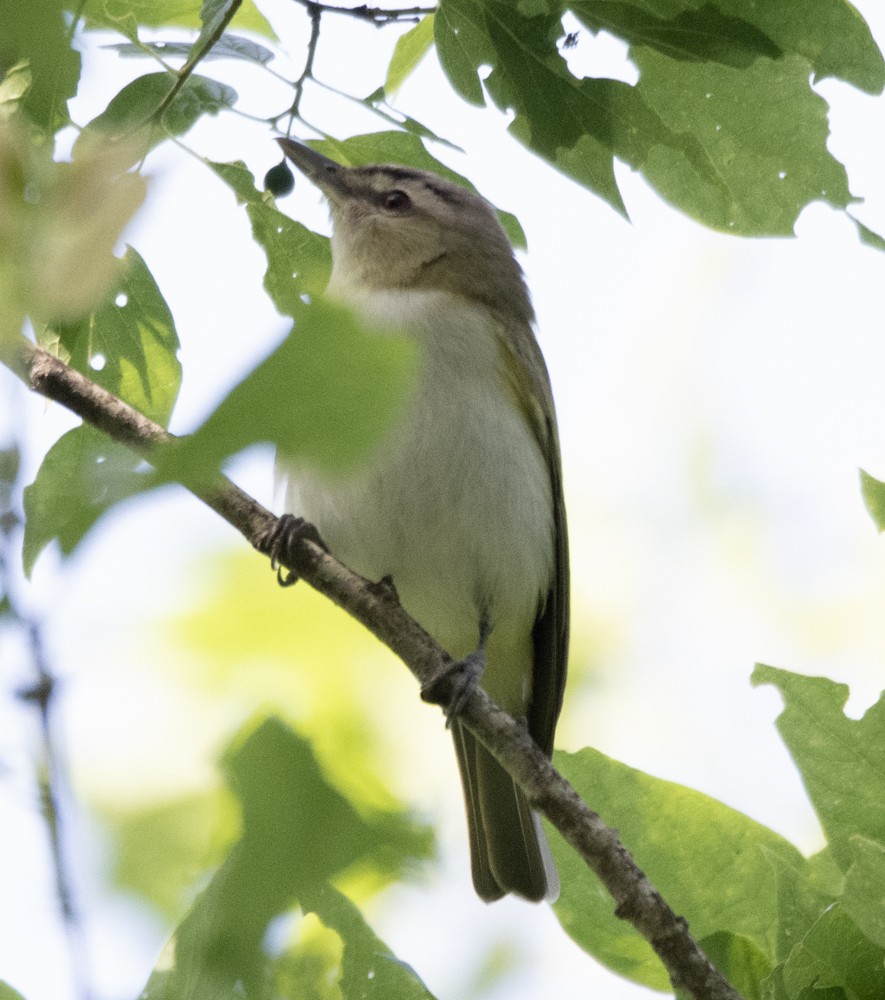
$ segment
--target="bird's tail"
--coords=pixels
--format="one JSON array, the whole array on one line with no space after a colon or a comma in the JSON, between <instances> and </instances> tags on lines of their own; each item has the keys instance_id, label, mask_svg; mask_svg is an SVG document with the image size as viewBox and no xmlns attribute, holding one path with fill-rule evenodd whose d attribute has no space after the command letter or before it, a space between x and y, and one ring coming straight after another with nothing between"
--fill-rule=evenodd
<instances>
[{"instance_id":1,"label":"bird's tail","mask_svg":"<svg viewBox=\"0 0 885 1000\"><path fill-rule=\"evenodd\" d=\"M559 895L559 877L538 816L531 810L524 794L497 761L456 719L452 724L455 747L463 785L468 824L473 882L478 895L489 903L511 892L530 901L554 901Z\"/></svg>"}]
</instances>

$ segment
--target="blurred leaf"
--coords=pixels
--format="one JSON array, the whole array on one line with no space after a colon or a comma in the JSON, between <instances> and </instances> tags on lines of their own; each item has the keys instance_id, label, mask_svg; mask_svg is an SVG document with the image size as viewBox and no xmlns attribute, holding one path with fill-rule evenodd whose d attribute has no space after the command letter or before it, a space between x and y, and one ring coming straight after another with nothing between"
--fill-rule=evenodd
<instances>
[{"instance_id":1,"label":"blurred leaf","mask_svg":"<svg viewBox=\"0 0 885 1000\"><path fill-rule=\"evenodd\" d=\"M85 319L57 329L60 344L68 352L70 365L119 397L148 417L164 426L168 423L181 384L181 366L178 359L179 341L172 316L159 288L143 259L132 247L128 247L121 263L118 280L98 309Z\"/></svg>"},{"instance_id":2,"label":"blurred leaf","mask_svg":"<svg viewBox=\"0 0 885 1000\"><path fill-rule=\"evenodd\" d=\"M346 166L358 166L382 163L394 163L434 172L475 192L476 188L465 178L435 158L428 152L418 136L402 132L387 131L353 136L345 140L326 139L308 141L310 147ZM526 248L525 235L516 217L509 213L498 210L498 217L512 243L519 248Z\"/></svg>"},{"instance_id":3,"label":"blurred leaf","mask_svg":"<svg viewBox=\"0 0 885 1000\"><path fill-rule=\"evenodd\" d=\"M118 886L137 895L159 909L167 919L178 918L185 902L191 898L194 886L210 865L218 863L217 831L223 819L223 803L218 790L208 790L137 809L98 807L99 815L113 836L114 850L112 855L114 883Z\"/></svg>"},{"instance_id":4,"label":"blurred leaf","mask_svg":"<svg viewBox=\"0 0 885 1000\"><path fill-rule=\"evenodd\" d=\"M5 981L0 981L0 1000L25 1000L24 996L10 986Z\"/></svg>"},{"instance_id":5,"label":"blurred leaf","mask_svg":"<svg viewBox=\"0 0 885 1000\"><path fill-rule=\"evenodd\" d=\"M413 27L397 40L388 69L383 91L390 95L395 94L421 61L433 43L433 29L434 15L430 14L424 17Z\"/></svg>"},{"instance_id":6,"label":"blurred leaf","mask_svg":"<svg viewBox=\"0 0 885 1000\"><path fill-rule=\"evenodd\" d=\"M770 683L777 687L784 698L785 708L777 720L777 727L803 777L804 783L827 837L833 857L844 873L854 862L853 836L860 835L879 842L885 842L885 695L869 708L861 720L849 719L842 711L849 695L849 687L824 678L806 677L758 663L751 679L754 685Z\"/></svg>"},{"instance_id":7,"label":"blurred leaf","mask_svg":"<svg viewBox=\"0 0 885 1000\"><path fill-rule=\"evenodd\" d=\"M126 172L130 151L121 147L113 149L95 147L75 163L53 163L49 146L35 147L15 121L0 121L0 230L4 237L0 247L0 289L4 294L5 327L0 328L0 334L18 333L23 313L45 322L74 320L94 309L118 277L119 261L112 252L123 227L145 197L144 179Z\"/></svg>"},{"instance_id":8,"label":"blurred leaf","mask_svg":"<svg viewBox=\"0 0 885 1000\"><path fill-rule=\"evenodd\" d=\"M85 423L64 434L50 449L44 458L33 483L24 490L25 527L23 547L23 563L25 574L29 577L38 556L50 542L57 540L64 554L70 554L100 517L112 506L157 484L151 473L134 471L144 463L136 454Z\"/></svg>"},{"instance_id":9,"label":"blurred leaf","mask_svg":"<svg viewBox=\"0 0 885 1000\"><path fill-rule=\"evenodd\" d=\"M841 901L846 912L865 935L879 947L885 948L885 843L875 841L859 836L853 836L849 842L853 855L853 862L846 873L844 894Z\"/></svg>"},{"instance_id":10,"label":"blurred leaf","mask_svg":"<svg viewBox=\"0 0 885 1000\"><path fill-rule=\"evenodd\" d=\"M163 471L174 478L184 475L210 475L224 459L257 442L272 442L287 460L335 472L354 468L360 461L368 461L371 451L389 431L407 400L417 363L415 344L393 331L373 331L347 309L320 299L300 309L295 328L277 349L232 390L195 433L183 441L163 464Z\"/></svg>"},{"instance_id":11,"label":"blurred leaf","mask_svg":"<svg viewBox=\"0 0 885 1000\"><path fill-rule=\"evenodd\" d=\"M224 33L208 53L201 57L201 61L208 61L220 59L240 59L266 66L276 55L269 49L245 37ZM187 58L192 51L193 43L189 42L157 41L159 42L119 43L103 46L103 48L116 50L122 57L137 57L148 56L152 53L163 58L176 57Z\"/></svg>"},{"instance_id":12,"label":"blurred leaf","mask_svg":"<svg viewBox=\"0 0 885 1000\"><path fill-rule=\"evenodd\" d=\"M768 1000L764 995L761 984L770 973L772 968L771 962L755 942L744 936L727 932L719 932L701 939L698 943L717 969L738 992L744 1000Z\"/></svg>"},{"instance_id":13,"label":"blurred leaf","mask_svg":"<svg viewBox=\"0 0 885 1000\"><path fill-rule=\"evenodd\" d=\"M344 944L340 985L343 1000L434 1000L432 995L412 968L397 958L368 925L357 907L341 893L327 885L305 896L303 907L318 916L326 926L336 930Z\"/></svg>"},{"instance_id":14,"label":"blurred leaf","mask_svg":"<svg viewBox=\"0 0 885 1000\"><path fill-rule=\"evenodd\" d=\"M841 987L847 1000L880 1000L885 994L885 952L871 943L848 917L841 906L835 905L826 910L793 951L783 968L783 980L787 995L792 1000L806 997L805 990L813 989L812 996L816 998L819 991L830 987Z\"/></svg>"},{"instance_id":15,"label":"blurred leaf","mask_svg":"<svg viewBox=\"0 0 885 1000\"><path fill-rule=\"evenodd\" d=\"M193 576L212 580L195 607L184 609L172 623L171 646L189 651L188 682L198 685L198 697L235 703L245 711L270 703L286 713L288 720L309 738L323 767L341 790L360 807L402 816L402 832L384 835L398 857L431 857L433 850L431 830L411 819L394 793L398 774L410 772L417 763L403 758L403 742L410 730L404 722L393 727L389 719L416 713L414 680L396 662L393 654L332 603L308 587L278 588L266 561L243 549L214 558L208 566L194 565Z\"/></svg>"},{"instance_id":16,"label":"blurred leaf","mask_svg":"<svg viewBox=\"0 0 885 1000\"><path fill-rule=\"evenodd\" d=\"M202 7L200 0L87 0L84 13L89 26L109 28L131 36L136 25L151 27L178 26L200 28ZM233 21L240 29L253 31L272 39L277 38L270 25L255 5L254 0L244 0Z\"/></svg>"},{"instance_id":17,"label":"blurred leaf","mask_svg":"<svg viewBox=\"0 0 885 1000\"><path fill-rule=\"evenodd\" d=\"M867 509L880 532L885 531L885 484L871 476L861 469L860 474L862 496Z\"/></svg>"},{"instance_id":18,"label":"blurred leaf","mask_svg":"<svg viewBox=\"0 0 885 1000\"><path fill-rule=\"evenodd\" d=\"M235 983L242 982L249 993L263 975L262 939L270 919L292 907L300 896L314 896L327 880L379 848L380 836L327 781L314 758L309 744L273 717L259 724L225 755L225 769L230 785L242 804L243 835L176 933L174 969L169 974L151 977L146 997L205 998L228 996Z\"/></svg>"},{"instance_id":19,"label":"blurred leaf","mask_svg":"<svg viewBox=\"0 0 885 1000\"><path fill-rule=\"evenodd\" d=\"M268 264L263 285L280 314L293 317L299 314L304 304L303 296L319 296L325 288L331 271L331 255L328 238L316 234L277 209L272 199L266 196L256 188L253 175L242 162L224 163L204 161L234 192L239 202L245 204L252 228L253 237L266 253Z\"/></svg>"},{"instance_id":20,"label":"blurred leaf","mask_svg":"<svg viewBox=\"0 0 885 1000\"><path fill-rule=\"evenodd\" d=\"M160 123L155 120L156 113L174 86L176 77L172 72L159 72L144 75L127 84L111 101L103 112L86 125L74 145L75 159L81 156L97 141L115 141L128 136L136 151L132 162L143 156L168 137L184 135L204 114L214 115L223 109L233 107L238 95L231 87L195 73L188 78L169 107L164 111Z\"/></svg>"},{"instance_id":21,"label":"blurred leaf","mask_svg":"<svg viewBox=\"0 0 885 1000\"><path fill-rule=\"evenodd\" d=\"M51 135L69 122L66 103L76 93L81 67L81 56L72 48L64 15L65 4L60 0L42 0L34 3L0 3L0 77L5 76L6 70L25 59L29 67L29 87L23 95L22 110L29 121L47 135Z\"/></svg>"},{"instance_id":22,"label":"blurred leaf","mask_svg":"<svg viewBox=\"0 0 885 1000\"><path fill-rule=\"evenodd\" d=\"M723 933L747 939L748 945L728 944L739 949L733 959L754 968L763 960L772 964L776 949L778 901L776 880L766 855L774 855L800 871L805 862L797 850L773 831L699 792L649 776L587 748L575 754L555 753L554 763L607 823L619 830L622 840L673 909L686 917L697 939ZM655 989L668 990L669 978L654 952L633 928L613 916L611 898L573 850L557 836L552 838L552 846L561 877L562 893L553 910L567 932L583 949L623 976Z\"/></svg>"}]
</instances>

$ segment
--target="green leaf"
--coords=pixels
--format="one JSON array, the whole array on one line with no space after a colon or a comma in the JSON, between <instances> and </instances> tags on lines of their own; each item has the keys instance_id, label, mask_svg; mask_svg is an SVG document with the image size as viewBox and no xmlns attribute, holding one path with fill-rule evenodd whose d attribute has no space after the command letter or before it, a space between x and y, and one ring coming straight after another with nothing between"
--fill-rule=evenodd
<instances>
[{"instance_id":1,"label":"green leaf","mask_svg":"<svg viewBox=\"0 0 885 1000\"><path fill-rule=\"evenodd\" d=\"M223 820L223 804L218 790L207 790L141 808L99 807L98 812L104 826L111 835L114 849L111 854L114 884L128 893L133 893L154 906L168 919L178 918L192 897L195 874L218 862L215 831Z\"/></svg>"},{"instance_id":2,"label":"green leaf","mask_svg":"<svg viewBox=\"0 0 885 1000\"><path fill-rule=\"evenodd\" d=\"M81 322L55 328L61 345L70 355L69 364L153 420L165 426L169 419L181 384L181 367L177 354L180 346L172 315L144 260L133 248L128 247L122 262L119 279L99 308Z\"/></svg>"},{"instance_id":3,"label":"green leaf","mask_svg":"<svg viewBox=\"0 0 885 1000\"><path fill-rule=\"evenodd\" d=\"M858 720L849 719L842 710L849 695L848 687L823 678L806 677L758 663L751 679L754 685L770 683L779 688L786 706L777 721L777 727L801 773L807 790L827 837L833 857L844 873L854 862L853 836L860 835L879 842L885 842L885 695Z\"/></svg>"},{"instance_id":4,"label":"green leaf","mask_svg":"<svg viewBox=\"0 0 885 1000\"><path fill-rule=\"evenodd\" d=\"M96 138L117 140L123 137L144 134L139 150L141 156L170 136L184 135L204 114L216 114L223 109L232 107L237 99L236 91L224 84L195 74L189 77L171 104L164 112L159 123L155 115L175 83L175 73L159 72L144 75L127 84L111 101L105 111L88 123L74 145L75 156L79 155Z\"/></svg>"},{"instance_id":5,"label":"green leaf","mask_svg":"<svg viewBox=\"0 0 885 1000\"><path fill-rule=\"evenodd\" d=\"M815 877L815 864L811 862L797 867L782 856L766 853L766 857L774 872L777 888L777 944L775 956L780 963L789 957L797 943L802 940L827 907L835 901L835 896L839 890L829 893L822 890ZM822 863L818 858L817 867Z\"/></svg>"},{"instance_id":6,"label":"green leaf","mask_svg":"<svg viewBox=\"0 0 885 1000\"><path fill-rule=\"evenodd\" d=\"M155 485L157 480L150 474L136 471L142 463L140 458L131 451L90 426L85 424L66 433L56 442L45 456L34 481L24 492L25 528L23 546L23 564L26 575L30 575L37 557L50 542L57 540L64 554L70 554L98 519L113 505Z\"/></svg>"},{"instance_id":7,"label":"green leaf","mask_svg":"<svg viewBox=\"0 0 885 1000\"><path fill-rule=\"evenodd\" d=\"M580 21L594 33L604 30L634 46L640 45L654 48L673 59L717 62L737 67L748 67L759 55L777 59L782 53L781 48L754 25L726 12L727 0L718 7L708 4L698 7L690 2L675 16L663 16L646 9L642 5L621 0L580 0L569 7Z\"/></svg>"},{"instance_id":8,"label":"green leaf","mask_svg":"<svg viewBox=\"0 0 885 1000\"><path fill-rule=\"evenodd\" d=\"M66 105L67 100L76 94L81 66L81 56L71 46L64 17L65 4L60 0L42 0L36 3L0 3L0 37L3 47L0 67L3 75L18 62L28 61L30 84L23 93L22 110L31 123L49 136L69 122ZM20 90L23 79L20 74L15 89Z\"/></svg>"},{"instance_id":9,"label":"green leaf","mask_svg":"<svg viewBox=\"0 0 885 1000\"><path fill-rule=\"evenodd\" d=\"M614 157L639 170L670 203L708 226L741 235L789 235L804 205L820 200L844 209L852 200L844 168L828 152L827 104L810 87L809 51L821 54L820 72L839 72L872 85L878 80L880 57L863 22L840 0L817 0L816 8L829 18L837 5L866 42L859 65L846 48L822 43L816 24L803 34L789 24L791 6L724 0L715 7L677 0L579 3L575 11L593 27L619 32L632 43L631 56L641 73L637 87L613 80L574 77L557 47L563 32L558 11L522 17L520 11L537 11L539 5L517 9L496 0L442 0L434 27L440 60L454 87L467 99L482 104L484 66L486 89L500 109L512 112L511 134L624 213L614 174Z\"/></svg>"},{"instance_id":10,"label":"green leaf","mask_svg":"<svg viewBox=\"0 0 885 1000\"><path fill-rule=\"evenodd\" d=\"M860 471L861 491L865 505L879 532L885 531L885 483L876 479L861 469Z\"/></svg>"},{"instance_id":11,"label":"green leaf","mask_svg":"<svg viewBox=\"0 0 885 1000\"><path fill-rule=\"evenodd\" d=\"M372 332L346 308L319 300L300 309L294 330L273 353L235 388L192 436L183 441L170 460L163 463L163 471L170 476L211 474L223 459L257 442L273 442L283 456L311 467L340 472L369 459L371 449L378 444L402 410L413 381L417 360L414 343L392 331Z\"/></svg>"},{"instance_id":12,"label":"green leaf","mask_svg":"<svg viewBox=\"0 0 885 1000\"><path fill-rule=\"evenodd\" d=\"M84 13L88 26L95 28L103 27L122 32L129 37L133 35L135 26L158 27L178 26L197 28L202 24L201 17L202 9L200 0L87 0ZM255 32L271 39L277 38L270 25L255 5L254 0L244 0L233 21L238 28Z\"/></svg>"},{"instance_id":13,"label":"green leaf","mask_svg":"<svg viewBox=\"0 0 885 1000\"><path fill-rule=\"evenodd\" d=\"M842 209L852 201L844 168L827 151L828 125L826 102L809 88L807 63L802 57L788 56L777 60L759 59L744 70L705 62L677 62L647 48L632 52L641 75L638 91L668 129L695 138L714 174L696 170L690 159L672 147L653 148L642 165L643 174L675 206L713 228L743 235L792 235L796 219L806 204L820 200Z\"/></svg>"},{"instance_id":14,"label":"green leaf","mask_svg":"<svg viewBox=\"0 0 885 1000\"><path fill-rule=\"evenodd\" d=\"M248 995L261 977L264 957L260 947L268 922L291 907L302 894L315 893L325 880L345 870L378 847L379 835L326 780L307 742L272 717L259 724L224 756L225 775L242 808L242 836L175 934L174 967L167 975L155 974L147 986L146 997L227 997L236 983L242 981Z\"/></svg>"},{"instance_id":15,"label":"green leaf","mask_svg":"<svg viewBox=\"0 0 885 1000\"><path fill-rule=\"evenodd\" d=\"M397 40L389 66L383 90L389 95L395 94L407 78L415 69L429 50L434 38L434 15L430 14L424 17L412 28Z\"/></svg>"},{"instance_id":16,"label":"green leaf","mask_svg":"<svg viewBox=\"0 0 885 1000\"><path fill-rule=\"evenodd\" d=\"M476 188L465 178L431 155L418 136L401 132L386 131L353 136L345 140L327 139L309 141L308 145L325 155L347 166L357 166L381 163L394 163L434 172L475 192ZM525 248L525 235L516 217L509 213L497 209L499 219L512 243L519 248Z\"/></svg>"},{"instance_id":17,"label":"green leaf","mask_svg":"<svg viewBox=\"0 0 885 1000\"><path fill-rule=\"evenodd\" d=\"M778 893L769 857L774 855L801 872L805 862L797 850L769 829L699 792L646 775L589 748L575 754L555 753L554 763L608 824L619 830L622 840L675 911L686 917L697 939L723 934L746 939L747 945L717 937L726 950L735 949L732 960L744 970L773 963L777 942ZM560 870L562 891L554 910L567 933L586 951L621 975L654 989L667 990L669 978L650 946L630 926L614 917L610 897L576 854L558 836L552 838L552 848Z\"/></svg>"},{"instance_id":18,"label":"green leaf","mask_svg":"<svg viewBox=\"0 0 885 1000\"><path fill-rule=\"evenodd\" d=\"M324 886L319 891L305 894L303 904L305 910L315 913L325 925L338 933L344 944L340 987L343 1000L433 1000L432 995L412 968L397 958L368 925L357 907L345 896L330 886Z\"/></svg>"},{"instance_id":19,"label":"green leaf","mask_svg":"<svg viewBox=\"0 0 885 1000\"><path fill-rule=\"evenodd\" d=\"M0 981L0 1000L25 1000L24 996L3 981Z\"/></svg>"},{"instance_id":20,"label":"green leaf","mask_svg":"<svg viewBox=\"0 0 885 1000\"><path fill-rule=\"evenodd\" d=\"M238 59L265 65L275 58L275 53L266 47L244 37L225 33L221 37L209 51L201 56L201 61L208 61L220 59ZM163 58L178 57L186 59L191 53L194 44L190 42L158 41L159 42L119 43L103 46L103 48L115 50L123 57L139 57L148 56L152 54Z\"/></svg>"},{"instance_id":21,"label":"green leaf","mask_svg":"<svg viewBox=\"0 0 885 1000\"><path fill-rule=\"evenodd\" d=\"M885 843L877 842L861 836L853 836L849 842L853 855L853 861L846 873L844 894L841 901L846 912L865 935L878 946L885 948Z\"/></svg>"},{"instance_id":22,"label":"green leaf","mask_svg":"<svg viewBox=\"0 0 885 1000\"><path fill-rule=\"evenodd\" d=\"M849 213L849 218L854 224L857 229L859 237L862 243L875 249L881 251L885 251L885 238L865 225Z\"/></svg>"},{"instance_id":23,"label":"green leaf","mask_svg":"<svg viewBox=\"0 0 885 1000\"><path fill-rule=\"evenodd\" d=\"M316 234L277 209L272 199L256 189L253 176L242 162L226 163L204 161L232 189L241 204L245 204L252 228L253 237L265 252L268 262L264 285L272 301L281 314L293 317L298 315L304 304L303 296L317 296L325 289L331 270L331 255L328 238Z\"/></svg>"},{"instance_id":24,"label":"green leaf","mask_svg":"<svg viewBox=\"0 0 885 1000\"><path fill-rule=\"evenodd\" d=\"M719 932L698 941L700 946L716 968L738 992L744 1000L765 1000L761 985L763 981L772 971L771 961L752 940L744 936L727 932Z\"/></svg>"},{"instance_id":25,"label":"green leaf","mask_svg":"<svg viewBox=\"0 0 885 1000\"><path fill-rule=\"evenodd\" d=\"M793 951L783 968L783 980L787 996L792 1000L806 999L805 990L813 988L812 997L817 998L819 990L834 987L843 989L846 1000L880 1000L885 994L885 952L871 943L850 919L842 907L837 904L827 909Z\"/></svg>"}]
</instances>

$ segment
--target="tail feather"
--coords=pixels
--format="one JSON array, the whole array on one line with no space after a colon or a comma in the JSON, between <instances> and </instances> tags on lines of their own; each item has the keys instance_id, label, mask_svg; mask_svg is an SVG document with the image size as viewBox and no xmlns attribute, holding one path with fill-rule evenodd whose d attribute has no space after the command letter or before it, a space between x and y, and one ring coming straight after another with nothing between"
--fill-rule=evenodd
<instances>
[{"instance_id":1,"label":"tail feather","mask_svg":"<svg viewBox=\"0 0 885 1000\"><path fill-rule=\"evenodd\" d=\"M555 900L559 892L559 880L549 847L537 816L531 809L524 795L504 769L484 747L456 721L453 725L455 746L464 789L474 886L479 896L489 903L510 892L531 901Z\"/></svg>"}]
</instances>

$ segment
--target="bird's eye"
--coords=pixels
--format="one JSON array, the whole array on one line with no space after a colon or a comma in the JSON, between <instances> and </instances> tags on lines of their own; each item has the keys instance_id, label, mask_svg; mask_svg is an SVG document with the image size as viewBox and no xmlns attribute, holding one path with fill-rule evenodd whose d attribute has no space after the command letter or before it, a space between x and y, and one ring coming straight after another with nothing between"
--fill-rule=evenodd
<instances>
[{"instance_id":1,"label":"bird's eye","mask_svg":"<svg viewBox=\"0 0 885 1000\"><path fill-rule=\"evenodd\" d=\"M384 207L392 211L401 211L410 207L411 201L408 195L404 192L397 189L387 193L384 198Z\"/></svg>"}]
</instances>

